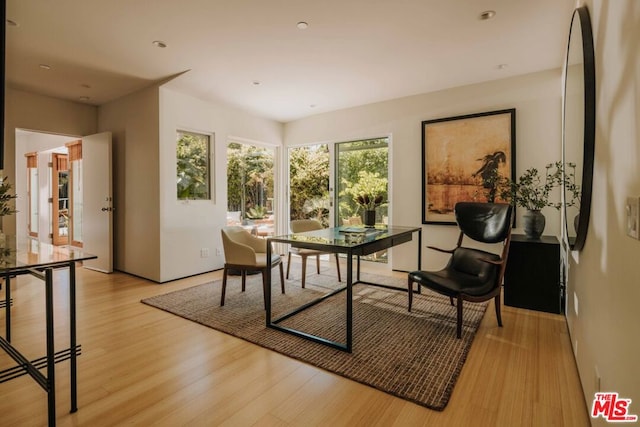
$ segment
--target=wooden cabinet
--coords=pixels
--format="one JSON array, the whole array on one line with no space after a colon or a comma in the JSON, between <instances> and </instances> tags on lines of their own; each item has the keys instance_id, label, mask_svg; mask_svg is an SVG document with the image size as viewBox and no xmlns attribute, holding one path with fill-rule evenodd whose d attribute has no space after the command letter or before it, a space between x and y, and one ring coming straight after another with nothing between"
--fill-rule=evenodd
<instances>
[{"instance_id":1,"label":"wooden cabinet","mask_svg":"<svg viewBox=\"0 0 640 427\"><path fill-rule=\"evenodd\" d=\"M561 285L560 254L560 245L558 239L553 236L543 236L537 240L530 240L526 236L513 234L504 279L504 305L554 313L562 313L564 304Z\"/></svg>"}]
</instances>

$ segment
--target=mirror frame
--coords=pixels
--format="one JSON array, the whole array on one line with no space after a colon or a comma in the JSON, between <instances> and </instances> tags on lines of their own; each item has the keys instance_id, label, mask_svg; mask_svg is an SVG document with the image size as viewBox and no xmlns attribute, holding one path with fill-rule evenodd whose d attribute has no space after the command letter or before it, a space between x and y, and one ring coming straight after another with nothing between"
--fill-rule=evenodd
<instances>
[{"instance_id":1,"label":"mirror frame","mask_svg":"<svg viewBox=\"0 0 640 427\"><path fill-rule=\"evenodd\" d=\"M4 141L5 131L4 133L5 125L5 89L6 81L5 83L6 51L6 0L0 0L0 18L2 21L2 39L0 42L0 77L2 78L2 82L0 86L0 170L4 170Z\"/></svg>"},{"instance_id":2,"label":"mirror frame","mask_svg":"<svg viewBox=\"0 0 640 427\"><path fill-rule=\"evenodd\" d=\"M574 10L571 21L563 77L563 101L562 105L563 123L562 146L563 144L563 158L566 150L566 125L567 77L569 54L569 48L572 37L580 36L582 43L584 79L584 124L583 158L581 186L581 193L578 224L574 242L568 241L572 250L579 251L584 247L589 225L592 194L595 144L596 106L595 70L595 60L593 36L589 12L586 6L581 6ZM575 19L579 19L581 32L577 35L574 25ZM566 206L564 212L565 228L574 222L568 220ZM565 231L568 240L568 230ZM562 160L566 163L567 159Z\"/></svg>"}]
</instances>

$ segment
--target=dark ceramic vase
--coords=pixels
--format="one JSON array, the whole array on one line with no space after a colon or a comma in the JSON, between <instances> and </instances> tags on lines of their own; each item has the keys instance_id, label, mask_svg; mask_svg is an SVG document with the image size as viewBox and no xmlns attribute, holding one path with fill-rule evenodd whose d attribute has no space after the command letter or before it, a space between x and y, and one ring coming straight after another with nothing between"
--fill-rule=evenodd
<instances>
[{"instance_id":1,"label":"dark ceramic vase","mask_svg":"<svg viewBox=\"0 0 640 427\"><path fill-rule=\"evenodd\" d=\"M539 239L543 232L546 224L546 220L543 214L538 210L527 210L523 217L523 226L525 234L529 239Z\"/></svg>"},{"instance_id":2,"label":"dark ceramic vase","mask_svg":"<svg viewBox=\"0 0 640 427\"><path fill-rule=\"evenodd\" d=\"M374 210L368 210L364 212L364 222L365 226L370 227L371 227L375 226L376 220L376 211Z\"/></svg>"}]
</instances>

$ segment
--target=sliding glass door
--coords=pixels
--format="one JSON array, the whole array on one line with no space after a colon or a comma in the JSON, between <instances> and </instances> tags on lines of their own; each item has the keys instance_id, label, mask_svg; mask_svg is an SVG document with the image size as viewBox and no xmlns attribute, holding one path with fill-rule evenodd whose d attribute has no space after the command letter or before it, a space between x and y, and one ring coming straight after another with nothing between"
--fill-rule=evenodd
<instances>
[{"instance_id":1,"label":"sliding glass door","mask_svg":"<svg viewBox=\"0 0 640 427\"><path fill-rule=\"evenodd\" d=\"M357 201L363 190L375 188L380 196L380 203L375 210L375 223L385 225L388 221L388 138L381 138L326 144L320 144L290 148L288 152L289 176L289 220L313 218L320 220L325 227L348 225L359 226L363 224L365 208ZM385 262L385 254L377 254L369 259Z\"/></svg>"},{"instance_id":2,"label":"sliding glass door","mask_svg":"<svg viewBox=\"0 0 640 427\"><path fill-rule=\"evenodd\" d=\"M388 138L379 138L375 139L363 140L339 143L336 144L335 169L336 206L335 219L337 225L353 225L362 224L366 208L362 203L358 203L358 197L380 197L380 203L375 209L375 223L380 224L388 222ZM373 205L373 199L368 204Z\"/></svg>"},{"instance_id":3,"label":"sliding glass door","mask_svg":"<svg viewBox=\"0 0 640 427\"><path fill-rule=\"evenodd\" d=\"M289 220L316 218L326 227L334 225L331 222L333 206L330 172L330 147L326 143L306 146L289 148Z\"/></svg>"}]
</instances>

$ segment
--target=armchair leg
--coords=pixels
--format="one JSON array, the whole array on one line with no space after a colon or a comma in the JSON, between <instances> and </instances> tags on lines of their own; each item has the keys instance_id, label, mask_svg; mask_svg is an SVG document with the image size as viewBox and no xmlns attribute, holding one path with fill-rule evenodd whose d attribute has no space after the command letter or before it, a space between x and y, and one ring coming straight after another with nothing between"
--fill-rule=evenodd
<instances>
[{"instance_id":1,"label":"armchair leg","mask_svg":"<svg viewBox=\"0 0 640 427\"><path fill-rule=\"evenodd\" d=\"M287 264L287 268L286 279L289 279L290 272L291 258L291 252L289 252L288 255Z\"/></svg>"},{"instance_id":2,"label":"armchair leg","mask_svg":"<svg viewBox=\"0 0 640 427\"><path fill-rule=\"evenodd\" d=\"M337 269L337 273L338 281L341 282L341 274L340 270L339 255L337 252L335 255Z\"/></svg>"},{"instance_id":3,"label":"armchair leg","mask_svg":"<svg viewBox=\"0 0 640 427\"><path fill-rule=\"evenodd\" d=\"M495 308L497 320L499 327L501 327L503 326L501 316L501 309L500 294L498 294L495 298Z\"/></svg>"},{"instance_id":4,"label":"armchair leg","mask_svg":"<svg viewBox=\"0 0 640 427\"><path fill-rule=\"evenodd\" d=\"M453 297L450 297L450 303L453 307L454 304Z\"/></svg>"},{"instance_id":5,"label":"armchair leg","mask_svg":"<svg viewBox=\"0 0 640 427\"><path fill-rule=\"evenodd\" d=\"M320 274L320 255L317 255L316 258L316 264L317 274Z\"/></svg>"},{"instance_id":6,"label":"armchair leg","mask_svg":"<svg viewBox=\"0 0 640 427\"><path fill-rule=\"evenodd\" d=\"M457 301L457 338L460 339L461 337L462 328L463 314L463 301L462 297L458 294Z\"/></svg>"},{"instance_id":7,"label":"armchair leg","mask_svg":"<svg viewBox=\"0 0 640 427\"><path fill-rule=\"evenodd\" d=\"M227 277L228 269L225 267L223 271L223 280L222 285L221 300L220 305L223 306L224 306L225 297L227 281Z\"/></svg>"},{"instance_id":8,"label":"armchair leg","mask_svg":"<svg viewBox=\"0 0 640 427\"><path fill-rule=\"evenodd\" d=\"M242 270L241 274L242 280L241 292L245 292L246 288L246 270Z\"/></svg>"}]
</instances>

